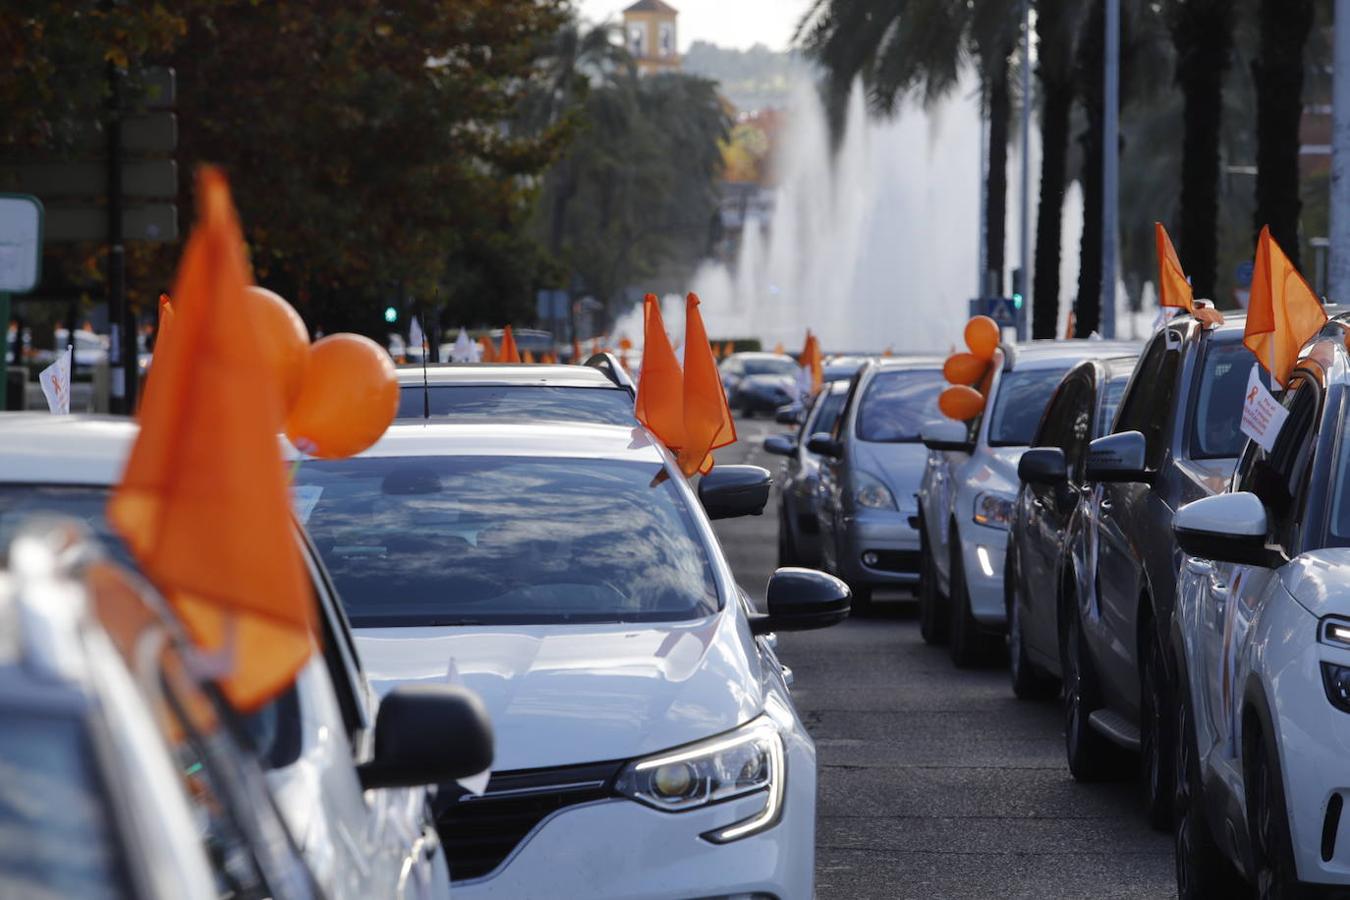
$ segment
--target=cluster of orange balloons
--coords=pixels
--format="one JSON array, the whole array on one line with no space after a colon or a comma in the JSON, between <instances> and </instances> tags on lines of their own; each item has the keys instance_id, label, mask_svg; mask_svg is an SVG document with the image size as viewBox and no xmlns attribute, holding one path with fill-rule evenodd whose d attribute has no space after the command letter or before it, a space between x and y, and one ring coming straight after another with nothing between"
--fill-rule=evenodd
<instances>
[{"instance_id":1,"label":"cluster of orange balloons","mask_svg":"<svg viewBox=\"0 0 1350 900\"><path fill-rule=\"evenodd\" d=\"M947 417L961 421L968 421L981 413L985 405L985 396L975 386L987 373L1000 339L1000 332L996 323L988 316L975 316L966 324L964 338L969 351L951 354L943 365L943 375L951 385L940 394L938 403L940 411Z\"/></svg>"},{"instance_id":2,"label":"cluster of orange balloons","mask_svg":"<svg viewBox=\"0 0 1350 900\"><path fill-rule=\"evenodd\" d=\"M289 303L272 291L252 285L246 292L259 333L257 351L260 360L273 374L281 392L285 413L285 433L295 447L308 455L331 460L356 455L374 444L387 429L397 414L399 394L396 371L390 356L377 344L364 336L347 333L332 334L311 344L302 319Z\"/></svg>"}]
</instances>

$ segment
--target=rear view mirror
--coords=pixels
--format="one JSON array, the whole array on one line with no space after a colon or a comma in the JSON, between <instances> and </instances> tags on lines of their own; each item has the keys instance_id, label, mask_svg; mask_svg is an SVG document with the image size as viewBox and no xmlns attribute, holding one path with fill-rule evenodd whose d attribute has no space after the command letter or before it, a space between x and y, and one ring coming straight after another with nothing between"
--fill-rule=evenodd
<instances>
[{"instance_id":1,"label":"rear view mirror","mask_svg":"<svg viewBox=\"0 0 1350 900\"><path fill-rule=\"evenodd\" d=\"M964 423L949 419L931 421L921 429L920 438L927 449L937 451L972 452L975 444L970 440L968 428Z\"/></svg>"},{"instance_id":2,"label":"rear view mirror","mask_svg":"<svg viewBox=\"0 0 1350 900\"><path fill-rule=\"evenodd\" d=\"M770 454L782 456L791 456L795 450L795 443L788 435L780 434L767 435L764 441L764 450Z\"/></svg>"},{"instance_id":3,"label":"rear view mirror","mask_svg":"<svg viewBox=\"0 0 1350 900\"><path fill-rule=\"evenodd\" d=\"M1267 567L1279 564L1278 553L1266 545L1268 522L1265 507L1257 495L1247 492L1237 492L1206 497L1181 507L1174 516L1173 529L1179 545L1186 554L1197 558L1229 563Z\"/></svg>"},{"instance_id":4,"label":"rear view mirror","mask_svg":"<svg viewBox=\"0 0 1350 900\"><path fill-rule=\"evenodd\" d=\"M751 621L752 631L757 634L778 631L809 630L827 627L843 621L849 614L851 602L851 591L843 581L825 573L805 568L779 568L769 580L766 597L767 615L754 616Z\"/></svg>"},{"instance_id":5,"label":"rear view mirror","mask_svg":"<svg viewBox=\"0 0 1350 900\"><path fill-rule=\"evenodd\" d=\"M843 450L841 442L832 438L828 433L818 432L810 436L807 443L807 450L820 456L832 458L839 458L843 456Z\"/></svg>"},{"instance_id":6,"label":"rear view mirror","mask_svg":"<svg viewBox=\"0 0 1350 900\"><path fill-rule=\"evenodd\" d=\"M1145 467L1146 441L1141 432L1128 431L1097 438L1090 443L1086 471L1087 480L1094 482L1147 482L1150 477Z\"/></svg>"},{"instance_id":7,"label":"rear view mirror","mask_svg":"<svg viewBox=\"0 0 1350 900\"><path fill-rule=\"evenodd\" d=\"M1063 451L1056 447L1041 447L1027 450L1019 459L1018 474L1020 480L1028 483L1053 485L1063 483L1067 478L1067 467Z\"/></svg>"},{"instance_id":8,"label":"rear view mirror","mask_svg":"<svg viewBox=\"0 0 1350 900\"><path fill-rule=\"evenodd\" d=\"M494 749L493 732L486 709L476 694L460 686L441 684L437 685L403 685L395 688L384 697L379 707L375 726L373 759L358 767L357 773L363 789L411 787L445 783L484 771L492 764Z\"/></svg>"},{"instance_id":9,"label":"rear view mirror","mask_svg":"<svg viewBox=\"0 0 1350 900\"><path fill-rule=\"evenodd\" d=\"M714 467L709 473L701 477L698 486L698 495L701 503L710 519L722 519L761 514L768 501L772 484L771 474L765 468L749 465L728 465Z\"/></svg>"}]
</instances>

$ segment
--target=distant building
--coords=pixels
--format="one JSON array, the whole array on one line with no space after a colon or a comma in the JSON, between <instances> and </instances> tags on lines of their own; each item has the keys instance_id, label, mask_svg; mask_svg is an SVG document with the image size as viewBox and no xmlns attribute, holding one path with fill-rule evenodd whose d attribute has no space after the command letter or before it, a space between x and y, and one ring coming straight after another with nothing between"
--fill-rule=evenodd
<instances>
[{"instance_id":1,"label":"distant building","mask_svg":"<svg viewBox=\"0 0 1350 900\"><path fill-rule=\"evenodd\" d=\"M680 68L677 35L677 10L662 0L639 0L623 10L624 37L627 48L636 61L641 74L645 75L676 71Z\"/></svg>"}]
</instances>

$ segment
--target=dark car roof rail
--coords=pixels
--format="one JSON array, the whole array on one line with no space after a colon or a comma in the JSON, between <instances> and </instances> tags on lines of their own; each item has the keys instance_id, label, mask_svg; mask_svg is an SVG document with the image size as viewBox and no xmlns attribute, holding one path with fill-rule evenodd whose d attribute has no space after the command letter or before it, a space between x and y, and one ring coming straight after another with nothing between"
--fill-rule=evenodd
<instances>
[{"instance_id":1,"label":"dark car roof rail","mask_svg":"<svg viewBox=\"0 0 1350 900\"><path fill-rule=\"evenodd\" d=\"M613 354L608 352L602 352L591 355L583 365L600 370L612 383L628 392L635 398L636 394L636 387L628 373Z\"/></svg>"}]
</instances>

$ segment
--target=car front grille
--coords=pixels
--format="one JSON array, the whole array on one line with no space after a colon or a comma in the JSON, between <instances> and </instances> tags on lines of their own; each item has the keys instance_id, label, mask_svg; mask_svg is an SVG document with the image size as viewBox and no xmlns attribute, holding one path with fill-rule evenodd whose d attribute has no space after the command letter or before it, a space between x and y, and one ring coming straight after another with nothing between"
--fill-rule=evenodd
<instances>
[{"instance_id":1,"label":"car front grille","mask_svg":"<svg viewBox=\"0 0 1350 900\"><path fill-rule=\"evenodd\" d=\"M461 881L481 877L494 871L542 820L558 810L612 796L614 781L623 763L613 762L556 768L494 773L483 796L475 797L462 789L442 787L437 806L437 827L447 855L452 881Z\"/></svg>"}]
</instances>

